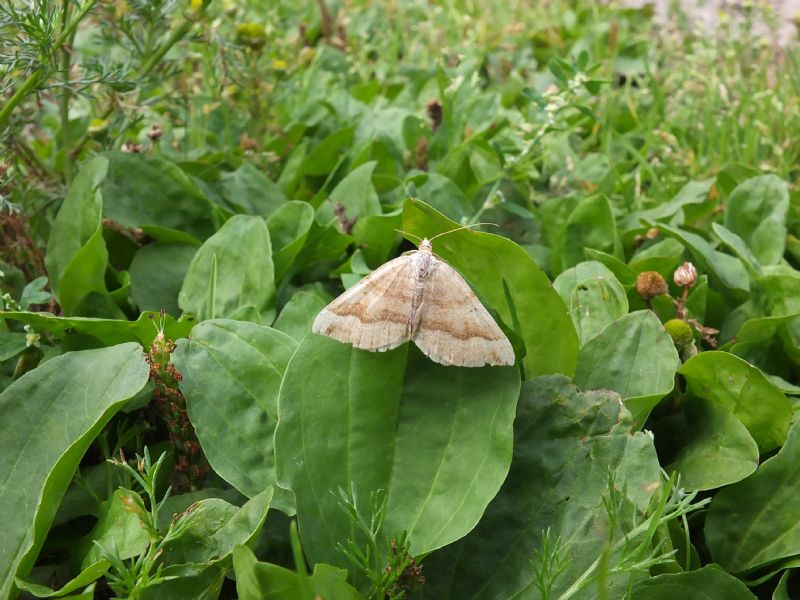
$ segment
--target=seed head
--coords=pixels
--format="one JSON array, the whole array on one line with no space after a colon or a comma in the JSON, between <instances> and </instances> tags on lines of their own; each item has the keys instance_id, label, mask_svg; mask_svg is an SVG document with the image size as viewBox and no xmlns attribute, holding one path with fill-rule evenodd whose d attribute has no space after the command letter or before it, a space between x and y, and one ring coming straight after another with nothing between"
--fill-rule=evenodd
<instances>
[{"instance_id":1,"label":"seed head","mask_svg":"<svg viewBox=\"0 0 800 600\"><path fill-rule=\"evenodd\" d=\"M154 142L158 141L163 135L163 130L157 124L153 124L147 133L147 137Z\"/></svg>"},{"instance_id":2,"label":"seed head","mask_svg":"<svg viewBox=\"0 0 800 600\"><path fill-rule=\"evenodd\" d=\"M680 319L671 319L664 324L665 329L672 339L677 349L681 351L689 347L694 342L694 337L692 329L688 323Z\"/></svg>"},{"instance_id":3,"label":"seed head","mask_svg":"<svg viewBox=\"0 0 800 600\"><path fill-rule=\"evenodd\" d=\"M665 280L658 272L652 271L647 271L638 274L635 285L636 291L641 298L648 302L657 296L668 293L668 287Z\"/></svg>"}]
</instances>

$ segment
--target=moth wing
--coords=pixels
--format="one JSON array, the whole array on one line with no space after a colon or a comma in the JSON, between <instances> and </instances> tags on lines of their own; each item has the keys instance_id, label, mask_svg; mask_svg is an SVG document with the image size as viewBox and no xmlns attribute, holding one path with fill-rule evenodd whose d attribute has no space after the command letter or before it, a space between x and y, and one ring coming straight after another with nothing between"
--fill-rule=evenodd
<instances>
[{"instance_id":1,"label":"moth wing","mask_svg":"<svg viewBox=\"0 0 800 600\"><path fill-rule=\"evenodd\" d=\"M460 274L443 261L436 259L436 263L424 287L419 324L413 338L418 347L431 359L441 364L468 367L480 367L486 365L513 365L515 361L513 349L508 339Z\"/></svg>"},{"instance_id":2,"label":"moth wing","mask_svg":"<svg viewBox=\"0 0 800 600\"><path fill-rule=\"evenodd\" d=\"M409 320L415 283L412 255L399 257L381 266L333 301L318 314L313 323L312 331L352 345L357 348L375 351L386 351L394 348L409 340Z\"/></svg>"}]
</instances>

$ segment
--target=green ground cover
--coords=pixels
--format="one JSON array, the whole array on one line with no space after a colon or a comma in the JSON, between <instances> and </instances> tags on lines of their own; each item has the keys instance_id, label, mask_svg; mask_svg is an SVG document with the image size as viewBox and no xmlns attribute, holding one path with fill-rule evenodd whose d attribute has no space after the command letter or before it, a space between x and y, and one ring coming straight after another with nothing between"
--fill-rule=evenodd
<instances>
[{"instance_id":1,"label":"green ground cover","mask_svg":"<svg viewBox=\"0 0 800 600\"><path fill-rule=\"evenodd\" d=\"M791 598L800 595L799 427L794 417L800 395L800 75L797 46L776 47L769 8L747 3L704 31L680 11L656 21L651 10L590 2L394 1L280 2L185 0L11 0L0 9L0 598L553 599ZM314 318L334 297L420 240L462 227L434 241L434 253L463 275L515 348L515 366L464 368L435 364L411 344L373 354L310 332Z\"/></svg>"}]
</instances>

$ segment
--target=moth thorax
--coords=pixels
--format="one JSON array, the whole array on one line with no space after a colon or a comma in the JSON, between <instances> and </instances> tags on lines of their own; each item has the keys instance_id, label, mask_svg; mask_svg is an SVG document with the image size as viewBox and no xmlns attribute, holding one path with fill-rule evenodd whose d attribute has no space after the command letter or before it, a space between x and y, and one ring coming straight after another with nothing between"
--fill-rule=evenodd
<instances>
[{"instance_id":1,"label":"moth thorax","mask_svg":"<svg viewBox=\"0 0 800 600\"><path fill-rule=\"evenodd\" d=\"M412 258L413 262L414 275L417 280L423 279L428 275L432 268L433 264L432 255L429 249L431 244L425 239L420 246L420 251L414 254ZM428 247L427 251L423 248Z\"/></svg>"}]
</instances>

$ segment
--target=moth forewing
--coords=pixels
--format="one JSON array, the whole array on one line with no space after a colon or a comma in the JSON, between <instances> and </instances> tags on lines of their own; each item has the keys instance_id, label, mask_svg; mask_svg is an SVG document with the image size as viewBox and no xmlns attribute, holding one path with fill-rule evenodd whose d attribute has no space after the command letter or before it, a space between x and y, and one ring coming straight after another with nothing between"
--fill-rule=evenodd
<instances>
[{"instance_id":1,"label":"moth forewing","mask_svg":"<svg viewBox=\"0 0 800 600\"><path fill-rule=\"evenodd\" d=\"M424 289L420 320L413 339L423 352L436 362L446 365L477 367L488 365L513 365L515 360L513 349L506 336L460 274L443 261L436 259L437 263Z\"/></svg>"},{"instance_id":2,"label":"moth forewing","mask_svg":"<svg viewBox=\"0 0 800 600\"><path fill-rule=\"evenodd\" d=\"M334 300L318 314L312 326L312 332L323 334L361 349L380 351L390 350L409 340L407 325L411 302L410 290L415 285L411 256L401 256L383 265Z\"/></svg>"}]
</instances>

